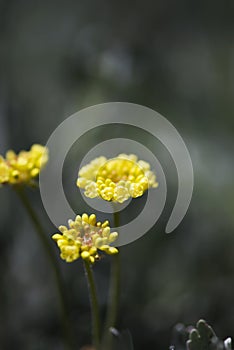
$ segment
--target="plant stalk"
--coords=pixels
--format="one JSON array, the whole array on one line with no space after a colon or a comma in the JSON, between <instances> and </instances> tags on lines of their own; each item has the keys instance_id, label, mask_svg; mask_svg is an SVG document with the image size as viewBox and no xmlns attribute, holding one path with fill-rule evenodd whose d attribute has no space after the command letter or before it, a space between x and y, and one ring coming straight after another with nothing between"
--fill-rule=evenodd
<instances>
[{"instance_id":1,"label":"plant stalk","mask_svg":"<svg viewBox=\"0 0 234 350\"><path fill-rule=\"evenodd\" d=\"M64 336L66 349L71 350L73 349L73 342L69 320L66 301L64 288L63 286L62 277L59 269L57 260L50 245L44 230L38 217L36 213L31 205L27 195L26 194L24 189L22 188L15 187L15 190L19 197L30 218L34 225L35 229L42 244L45 252L49 261L50 261L51 267L53 271L60 305L61 313L61 317Z\"/></svg>"},{"instance_id":2,"label":"plant stalk","mask_svg":"<svg viewBox=\"0 0 234 350\"><path fill-rule=\"evenodd\" d=\"M103 350L111 350L112 346L112 338L111 329L116 327L117 316L119 304L120 286L120 252L112 257L111 276L110 286L109 299L108 308L107 312L105 328L103 344ZM114 227L118 228L120 220L119 214L120 213L114 210L113 214L114 218Z\"/></svg>"},{"instance_id":3,"label":"plant stalk","mask_svg":"<svg viewBox=\"0 0 234 350\"><path fill-rule=\"evenodd\" d=\"M90 262L84 260L84 266L89 292L90 304L91 308L92 320L92 329L93 345L95 346L95 350L100 350L100 317L98 301L96 288L93 273L92 267L90 263Z\"/></svg>"}]
</instances>

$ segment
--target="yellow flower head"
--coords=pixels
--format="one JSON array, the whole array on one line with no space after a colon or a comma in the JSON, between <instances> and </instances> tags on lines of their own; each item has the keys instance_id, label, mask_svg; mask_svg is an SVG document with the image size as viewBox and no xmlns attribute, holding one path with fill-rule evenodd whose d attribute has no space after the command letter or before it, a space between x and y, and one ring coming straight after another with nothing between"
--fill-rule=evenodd
<instances>
[{"instance_id":1,"label":"yellow flower head","mask_svg":"<svg viewBox=\"0 0 234 350\"><path fill-rule=\"evenodd\" d=\"M38 144L34 144L29 151L20 151L18 155L14 151L10 150L7 152L5 158L0 156L0 184L9 184L13 185L20 184L32 184L35 177L37 177L40 171L48 161L48 152L46 148Z\"/></svg>"},{"instance_id":2,"label":"yellow flower head","mask_svg":"<svg viewBox=\"0 0 234 350\"><path fill-rule=\"evenodd\" d=\"M137 155L132 155L120 154L115 158L108 160L104 157L98 157L80 169L77 181L77 186L85 190L84 194L90 198L100 197L107 201L113 201L122 203L131 197L134 198L142 196L145 191L150 188L154 188L158 187L155 174L150 169L150 164L142 160L138 160Z\"/></svg>"},{"instance_id":3,"label":"yellow flower head","mask_svg":"<svg viewBox=\"0 0 234 350\"><path fill-rule=\"evenodd\" d=\"M109 221L102 222L96 222L96 215L92 214L89 216L86 214L76 216L75 221L69 220L68 223L69 227L64 226L60 226L59 229L61 233L57 233L52 236L53 240L57 242L58 247L60 248L61 254L60 253L61 258L67 262L71 262L78 259L80 257L85 260L94 263L99 257L99 251L103 251L110 255L118 254L118 249L109 245L116 240L118 236L118 232L110 232Z\"/></svg>"}]
</instances>

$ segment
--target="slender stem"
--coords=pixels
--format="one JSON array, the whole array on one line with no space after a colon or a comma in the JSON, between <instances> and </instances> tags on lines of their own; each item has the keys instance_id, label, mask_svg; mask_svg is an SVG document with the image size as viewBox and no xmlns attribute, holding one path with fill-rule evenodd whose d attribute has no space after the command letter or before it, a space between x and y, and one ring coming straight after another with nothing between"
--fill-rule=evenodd
<instances>
[{"instance_id":1,"label":"slender stem","mask_svg":"<svg viewBox=\"0 0 234 350\"><path fill-rule=\"evenodd\" d=\"M87 281L89 292L90 303L92 316L92 329L93 345L95 346L95 350L99 350L100 348L100 318L98 300L97 295L94 278L92 269L91 264L87 261L84 260L84 263L85 273Z\"/></svg>"},{"instance_id":2,"label":"slender stem","mask_svg":"<svg viewBox=\"0 0 234 350\"><path fill-rule=\"evenodd\" d=\"M116 327L116 323L119 303L120 287L120 251L119 253L115 255L112 257L111 276L110 286L109 301L106 319L106 321L105 332L103 344L104 342L104 350L110 350L112 346L112 335L110 331L111 327ZM119 219L119 212L118 212L114 210L113 214L114 218L114 222L115 228L119 226L120 217Z\"/></svg>"},{"instance_id":3,"label":"slender stem","mask_svg":"<svg viewBox=\"0 0 234 350\"><path fill-rule=\"evenodd\" d=\"M39 219L36 213L31 205L27 195L22 187L15 187L15 190L19 197L30 218L34 225L35 229L42 244L44 248L46 254L51 265L54 275L56 285L58 294L61 311L62 325L63 327L64 337L66 341L66 349L73 349L73 342L71 334L71 329L69 323L69 319L68 315L66 302L65 293L63 286L62 277L58 265L57 260L50 245L46 235Z\"/></svg>"}]
</instances>

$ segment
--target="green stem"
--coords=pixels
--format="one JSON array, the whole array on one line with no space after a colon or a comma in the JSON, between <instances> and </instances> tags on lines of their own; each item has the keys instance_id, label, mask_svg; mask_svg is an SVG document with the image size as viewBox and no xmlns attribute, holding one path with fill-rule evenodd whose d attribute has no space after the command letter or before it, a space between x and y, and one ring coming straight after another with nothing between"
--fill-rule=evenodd
<instances>
[{"instance_id":1,"label":"green stem","mask_svg":"<svg viewBox=\"0 0 234 350\"><path fill-rule=\"evenodd\" d=\"M66 302L65 293L63 286L62 277L59 269L57 260L50 245L46 235L38 217L36 213L31 205L29 200L23 188L21 187L15 187L15 190L19 197L30 218L34 225L35 229L47 255L49 261L50 261L52 269L54 274L59 300L61 311L62 324L63 328L64 336L66 340L66 349L73 349L73 343L71 333L71 329L69 323L69 319L68 315Z\"/></svg>"},{"instance_id":2,"label":"green stem","mask_svg":"<svg viewBox=\"0 0 234 350\"><path fill-rule=\"evenodd\" d=\"M89 292L90 303L92 316L92 329L93 345L95 346L95 350L99 350L100 348L100 318L98 300L97 295L94 278L92 269L91 264L87 261L84 260L84 263L85 273L87 281Z\"/></svg>"},{"instance_id":3,"label":"green stem","mask_svg":"<svg viewBox=\"0 0 234 350\"><path fill-rule=\"evenodd\" d=\"M110 350L112 346L112 335L110 331L111 327L116 327L116 323L119 303L120 287L120 251L119 253L115 255L112 257L111 276L110 286L109 301L106 319L105 331L103 345L104 343L104 350ZM118 212L114 210L113 214L114 218L114 224L116 228L119 226L120 217L119 216L119 212Z\"/></svg>"}]
</instances>

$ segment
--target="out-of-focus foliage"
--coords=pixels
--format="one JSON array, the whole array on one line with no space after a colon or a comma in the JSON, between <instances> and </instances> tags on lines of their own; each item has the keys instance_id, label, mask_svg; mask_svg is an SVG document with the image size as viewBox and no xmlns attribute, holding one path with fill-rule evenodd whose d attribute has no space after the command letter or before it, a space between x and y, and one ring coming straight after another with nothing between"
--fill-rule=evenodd
<instances>
[{"instance_id":1,"label":"out-of-focus foliage","mask_svg":"<svg viewBox=\"0 0 234 350\"><path fill-rule=\"evenodd\" d=\"M177 343L176 346L172 345L169 349L185 349L185 344L184 339L188 337L190 338L186 342L186 349L189 350L232 350L232 341L230 337L223 341L218 338L211 327L203 320L199 320L195 328L191 326L186 328L184 325L180 324L177 325L174 330L174 338L176 334L176 339Z\"/></svg>"}]
</instances>

